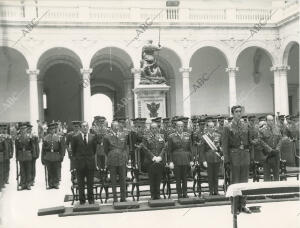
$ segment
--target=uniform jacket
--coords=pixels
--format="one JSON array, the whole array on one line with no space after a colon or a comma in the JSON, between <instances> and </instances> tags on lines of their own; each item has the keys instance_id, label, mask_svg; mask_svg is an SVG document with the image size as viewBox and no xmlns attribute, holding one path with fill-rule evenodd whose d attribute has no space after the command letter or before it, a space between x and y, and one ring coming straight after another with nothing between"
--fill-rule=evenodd
<instances>
[{"instance_id":1,"label":"uniform jacket","mask_svg":"<svg viewBox=\"0 0 300 228\"><path fill-rule=\"evenodd\" d=\"M40 153L39 140L38 136L32 135L29 136L32 138L34 147L33 150L33 158L35 159L39 158Z\"/></svg>"},{"instance_id":2,"label":"uniform jacket","mask_svg":"<svg viewBox=\"0 0 300 228\"><path fill-rule=\"evenodd\" d=\"M216 150L212 150L205 140L202 137L202 142L200 146L200 161L203 162L205 161L209 163L218 163L222 160L221 159L217 154L218 153L221 157L222 155L222 153L221 152ZM221 136L219 133L215 132L212 133L214 134L210 134L208 133L206 134L214 143L218 148L220 146Z\"/></svg>"},{"instance_id":3,"label":"uniform jacket","mask_svg":"<svg viewBox=\"0 0 300 228\"><path fill-rule=\"evenodd\" d=\"M169 157L170 161L174 163L174 165L189 165L189 162L191 162L193 158L191 149L192 145L191 136L188 132L183 132L181 137L177 132L170 135L168 141L168 151L170 156Z\"/></svg>"},{"instance_id":4,"label":"uniform jacket","mask_svg":"<svg viewBox=\"0 0 300 228\"><path fill-rule=\"evenodd\" d=\"M259 141L259 129L258 125L255 125L249 124L249 129L250 137L251 141L257 141L257 143L252 143L251 150L253 150L254 158L254 160L260 162L264 161L266 157L263 151L264 149L262 145Z\"/></svg>"},{"instance_id":5,"label":"uniform jacket","mask_svg":"<svg viewBox=\"0 0 300 228\"><path fill-rule=\"evenodd\" d=\"M127 144L126 140L127 138L127 134L123 131L119 131L115 133L116 132L110 131L104 138L103 145L105 154L107 155L107 165L110 166L122 166L127 164L128 159Z\"/></svg>"},{"instance_id":6,"label":"uniform jacket","mask_svg":"<svg viewBox=\"0 0 300 228\"><path fill-rule=\"evenodd\" d=\"M253 159L254 155L253 156L253 151L251 151L251 144L250 133L248 128L248 124L243 123L239 121L237 123L237 121L233 119L231 123L224 127L224 130L222 138L222 146L224 157L224 162L231 162L234 166L245 165L249 165L250 163L250 159ZM244 149L241 148L243 147Z\"/></svg>"},{"instance_id":7,"label":"uniform jacket","mask_svg":"<svg viewBox=\"0 0 300 228\"><path fill-rule=\"evenodd\" d=\"M4 137L0 136L0 161L1 163L5 161L3 160L5 160L9 153L9 147L8 142Z\"/></svg>"},{"instance_id":8,"label":"uniform jacket","mask_svg":"<svg viewBox=\"0 0 300 228\"><path fill-rule=\"evenodd\" d=\"M282 157L281 156L280 150L282 143L282 138L280 130L278 127L274 126L272 128L268 126L267 126L261 130L260 133L260 141L264 149L265 156L266 155L270 155L271 153L278 158ZM274 153L273 150L277 151L275 155Z\"/></svg>"},{"instance_id":9,"label":"uniform jacket","mask_svg":"<svg viewBox=\"0 0 300 228\"><path fill-rule=\"evenodd\" d=\"M63 160L64 152L65 147L64 149L63 143L60 136L56 134L50 135L52 134L49 134L44 137L42 148L42 153L41 158L43 163L44 161L53 162L60 162Z\"/></svg>"},{"instance_id":10,"label":"uniform jacket","mask_svg":"<svg viewBox=\"0 0 300 228\"><path fill-rule=\"evenodd\" d=\"M25 161L31 161L33 156L34 150L34 142L32 138L27 135L23 136L22 135L18 135L15 141L16 155L17 160L22 162Z\"/></svg>"},{"instance_id":11,"label":"uniform jacket","mask_svg":"<svg viewBox=\"0 0 300 228\"><path fill-rule=\"evenodd\" d=\"M97 143L95 135L89 133L87 136L88 138L87 145L85 145L83 137L81 132L77 132L71 139L71 144L73 159L74 168L77 169L84 169L82 168L94 169L96 168L95 159Z\"/></svg>"},{"instance_id":12,"label":"uniform jacket","mask_svg":"<svg viewBox=\"0 0 300 228\"><path fill-rule=\"evenodd\" d=\"M145 157L145 164L151 164L154 156L159 156L163 159L162 162L163 164L165 161L165 144L164 135L159 133L156 134L150 133L144 137L143 143L145 146L145 151L144 149Z\"/></svg>"}]
</instances>

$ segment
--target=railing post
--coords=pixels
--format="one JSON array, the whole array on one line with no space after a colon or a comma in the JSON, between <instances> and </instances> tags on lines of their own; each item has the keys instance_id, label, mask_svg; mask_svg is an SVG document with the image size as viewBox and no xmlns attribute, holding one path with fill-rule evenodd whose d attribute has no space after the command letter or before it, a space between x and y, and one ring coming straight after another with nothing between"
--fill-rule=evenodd
<instances>
[{"instance_id":1,"label":"railing post","mask_svg":"<svg viewBox=\"0 0 300 228\"><path fill-rule=\"evenodd\" d=\"M140 8L139 8L133 7L135 8L131 8L130 11L130 21L133 22L139 22L141 21L141 17Z\"/></svg>"},{"instance_id":2,"label":"railing post","mask_svg":"<svg viewBox=\"0 0 300 228\"><path fill-rule=\"evenodd\" d=\"M189 20L189 15L190 9L186 8L179 8L179 21L184 22L190 21Z\"/></svg>"},{"instance_id":3,"label":"railing post","mask_svg":"<svg viewBox=\"0 0 300 228\"><path fill-rule=\"evenodd\" d=\"M234 8L227 8L226 11L226 21L229 22L235 22L237 21L236 16L236 9Z\"/></svg>"},{"instance_id":4,"label":"railing post","mask_svg":"<svg viewBox=\"0 0 300 228\"><path fill-rule=\"evenodd\" d=\"M36 9L37 5L32 2L25 1L24 3L25 11L25 18L29 20L33 20L32 19L37 17L37 14Z\"/></svg>"}]
</instances>

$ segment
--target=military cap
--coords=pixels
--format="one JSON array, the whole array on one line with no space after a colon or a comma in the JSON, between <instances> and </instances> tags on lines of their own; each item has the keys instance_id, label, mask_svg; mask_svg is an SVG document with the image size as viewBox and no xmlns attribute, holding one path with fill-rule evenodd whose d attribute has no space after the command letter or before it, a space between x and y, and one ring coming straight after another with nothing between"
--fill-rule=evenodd
<instances>
[{"instance_id":1,"label":"military cap","mask_svg":"<svg viewBox=\"0 0 300 228\"><path fill-rule=\"evenodd\" d=\"M51 129L56 128L58 125L58 123L56 122L52 123L50 123L48 124L48 128Z\"/></svg>"},{"instance_id":2,"label":"military cap","mask_svg":"<svg viewBox=\"0 0 300 228\"><path fill-rule=\"evenodd\" d=\"M30 128L28 129L33 128L33 125L29 124L27 124L27 128Z\"/></svg>"},{"instance_id":3,"label":"military cap","mask_svg":"<svg viewBox=\"0 0 300 228\"><path fill-rule=\"evenodd\" d=\"M284 121L285 115L279 115L278 117L279 119L283 119Z\"/></svg>"},{"instance_id":4,"label":"military cap","mask_svg":"<svg viewBox=\"0 0 300 228\"><path fill-rule=\"evenodd\" d=\"M248 119L248 116L247 115L243 115L242 118L244 119Z\"/></svg>"},{"instance_id":5,"label":"military cap","mask_svg":"<svg viewBox=\"0 0 300 228\"><path fill-rule=\"evenodd\" d=\"M82 121L72 121L72 125L75 126L81 125Z\"/></svg>"},{"instance_id":6,"label":"military cap","mask_svg":"<svg viewBox=\"0 0 300 228\"><path fill-rule=\"evenodd\" d=\"M142 124L146 123L147 119L148 118L139 118L139 122L138 120L139 123L144 123Z\"/></svg>"},{"instance_id":7,"label":"military cap","mask_svg":"<svg viewBox=\"0 0 300 228\"><path fill-rule=\"evenodd\" d=\"M160 123L162 118L160 117L158 117L151 120L153 122Z\"/></svg>"},{"instance_id":8,"label":"military cap","mask_svg":"<svg viewBox=\"0 0 300 228\"><path fill-rule=\"evenodd\" d=\"M257 119L259 119L259 121L266 121L266 116L261 116Z\"/></svg>"},{"instance_id":9,"label":"military cap","mask_svg":"<svg viewBox=\"0 0 300 228\"><path fill-rule=\"evenodd\" d=\"M174 122L178 121L178 116L174 116L171 121Z\"/></svg>"},{"instance_id":10,"label":"military cap","mask_svg":"<svg viewBox=\"0 0 300 228\"><path fill-rule=\"evenodd\" d=\"M162 121L165 122L170 122L170 118L166 117L167 118L163 118Z\"/></svg>"},{"instance_id":11,"label":"military cap","mask_svg":"<svg viewBox=\"0 0 300 228\"><path fill-rule=\"evenodd\" d=\"M193 116L191 119L192 122L194 123L198 122L198 117L197 116Z\"/></svg>"},{"instance_id":12,"label":"military cap","mask_svg":"<svg viewBox=\"0 0 300 228\"><path fill-rule=\"evenodd\" d=\"M19 125L19 129L23 129L27 128L28 123L26 122L21 123Z\"/></svg>"},{"instance_id":13,"label":"military cap","mask_svg":"<svg viewBox=\"0 0 300 228\"><path fill-rule=\"evenodd\" d=\"M233 120L233 117L227 117L229 118L226 120L231 121Z\"/></svg>"},{"instance_id":14,"label":"military cap","mask_svg":"<svg viewBox=\"0 0 300 228\"><path fill-rule=\"evenodd\" d=\"M4 129L2 130L8 129L8 124L0 124L0 129Z\"/></svg>"}]
</instances>

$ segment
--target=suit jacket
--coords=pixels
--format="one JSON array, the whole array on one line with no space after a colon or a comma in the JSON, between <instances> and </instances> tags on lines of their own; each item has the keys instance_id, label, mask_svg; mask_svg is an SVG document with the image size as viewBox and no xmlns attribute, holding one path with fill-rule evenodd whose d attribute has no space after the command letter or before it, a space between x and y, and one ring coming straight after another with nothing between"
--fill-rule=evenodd
<instances>
[{"instance_id":1,"label":"suit jacket","mask_svg":"<svg viewBox=\"0 0 300 228\"><path fill-rule=\"evenodd\" d=\"M75 169L81 169L85 168L92 169L96 169L95 158L97 143L95 135L89 133L88 136L88 141L86 146L81 132L80 132L76 134L71 138L71 144L74 166Z\"/></svg>"},{"instance_id":2,"label":"suit jacket","mask_svg":"<svg viewBox=\"0 0 300 228\"><path fill-rule=\"evenodd\" d=\"M224 157L224 162L230 162L235 166L245 165L249 165L250 163L250 159L252 160L254 156L252 151L251 148L251 142L249 130L248 125L244 123L235 121L236 120L232 120L232 121L228 126L224 127L224 130L222 138L222 145ZM245 148L241 150L241 146Z\"/></svg>"},{"instance_id":3,"label":"suit jacket","mask_svg":"<svg viewBox=\"0 0 300 228\"><path fill-rule=\"evenodd\" d=\"M107 165L110 166L121 166L126 165L127 161L128 161L127 144L126 140L127 136L126 132L122 131L117 132L119 133L110 132L104 137L103 144L104 152L107 156Z\"/></svg>"},{"instance_id":4,"label":"suit jacket","mask_svg":"<svg viewBox=\"0 0 300 228\"><path fill-rule=\"evenodd\" d=\"M182 135L182 139L177 132L172 134L171 134L168 140L168 149L170 161L174 163L174 165L189 165L189 164L192 160L192 152L191 147L192 149L192 143L191 136L189 133L185 132L184 131Z\"/></svg>"}]
</instances>

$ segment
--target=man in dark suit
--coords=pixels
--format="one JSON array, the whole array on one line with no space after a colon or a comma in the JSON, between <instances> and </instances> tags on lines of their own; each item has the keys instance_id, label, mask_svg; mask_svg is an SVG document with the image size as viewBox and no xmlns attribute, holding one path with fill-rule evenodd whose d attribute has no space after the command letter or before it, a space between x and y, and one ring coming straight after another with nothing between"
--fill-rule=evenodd
<instances>
[{"instance_id":1,"label":"man in dark suit","mask_svg":"<svg viewBox=\"0 0 300 228\"><path fill-rule=\"evenodd\" d=\"M118 202L116 189L117 181L117 174L119 174L119 179L121 195L121 202L126 202L126 165L128 160L127 145L126 139L127 135L124 130L120 132L119 123L114 120L111 125L111 131L105 136L103 141L104 151L107 156L107 165L110 171L110 174L113 194L114 202Z\"/></svg>"},{"instance_id":2,"label":"man in dark suit","mask_svg":"<svg viewBox=\"0 0 300 228\"><path fill-rule=\"evenodd\" d=\"M176 123L176 132L170 135L168 142L168 148L170 156L170 162L169 167L174 170L176 182L176 186L178 198L188 198L187 193L187 177L189 166L193 166L192 157L191 145L192 143L191 136L188 132L184 132L184 124L181 120Z\"/></svg>"},{"instance_id":3,"label":"man in dark suit","mask_svg":"<svg viewBox=\"0 0 300 228\"><path fill-rule=\"evenodd\" d=\"M97 143L95 135L89 133L89 127L87 122L82 122L81 127L81 131L74 135L71 139L71 143L74 166L75 170L76 168L79 191L79 198L80 204L84 204L86 200L84 192L85 182L85 177L87 180L87 186L88 200L89 204L94 204L93 185L94 172L96 168L95 159Z\"/></svg>"}]
</instances>

